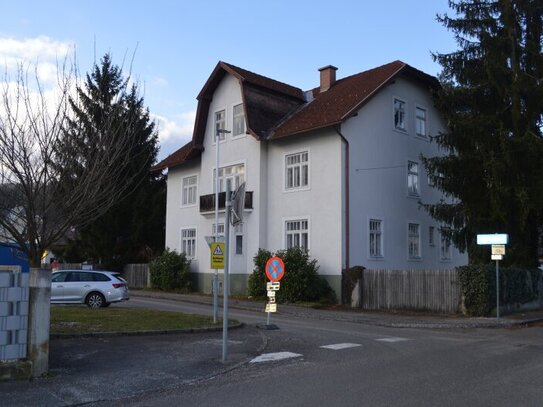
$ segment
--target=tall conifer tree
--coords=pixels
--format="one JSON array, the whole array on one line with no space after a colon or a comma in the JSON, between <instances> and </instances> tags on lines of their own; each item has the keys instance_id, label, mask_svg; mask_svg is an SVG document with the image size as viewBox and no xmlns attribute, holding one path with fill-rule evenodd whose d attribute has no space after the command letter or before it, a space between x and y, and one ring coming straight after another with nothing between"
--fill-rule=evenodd
<instances>
[{"instance_id":1,"label":"tall conifer tree","mask_svg":"<svg viewBox=\"0 0 543 407\"><path fill-rule=\"evenodd\" d=\"M539 0L465 0L448 2L454 14L438 16L438 21L454 33L460 50L446 54L434 54L435 58L443 68L440 77L442 87L436 96L436 103L446 120L447 132L436 137L436 141L445 152L446 156L424 158L425 165L439 187L454 201L450 204L443 202L425 205L434 218L450 226L451 237L461 249L467 249L471 262L489 262L489 251L476 247L475 234L501 232L510 234L510 242L504 260L513 265L536 266L538 256L538 239L543 220L543 70L542 42L543 24L543 3Z\"/></svg>"},{"instance_id":2,"label":"tall conifer tree","mask_svg":"<svg viewBox=\"0 0 543 407\"><path fill-rule=\"evenodd\" d=\"M149 261L155 252L163 248L163 237L165 182L161 175L151 174L150 169L156 158L158 151L158 139L154 124L150 119L149 112L144 106L136 85L129 85L129 78L123 77L122 69L112 63L110 56L106 54L102 59L100 65L95 65L91 73L87 74L84 88L78 88L79 104L72 104L74 118L70 123L67 140L81 152L80 156L91 158L99 152L95 150L95 137L124 137L128 135L133 138L127 145L129 146L119 160L123 162L118 169L124 171L125 181L129 186L128 192L123 199L115 203L109 211L89 225L77 231L75 240L63 248L63 255L67 261L79 261L88 260L115 268L128 262ZM103 120L114 124L116 131L103 135L90 129L101 128Z\"/></svg>"}]
</instances>

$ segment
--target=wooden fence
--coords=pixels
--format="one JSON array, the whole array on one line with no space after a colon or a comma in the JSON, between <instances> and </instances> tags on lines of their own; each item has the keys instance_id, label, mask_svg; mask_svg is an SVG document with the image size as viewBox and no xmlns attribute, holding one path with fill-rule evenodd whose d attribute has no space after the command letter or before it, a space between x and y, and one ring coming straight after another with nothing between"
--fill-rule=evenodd
<instances>
[{"instance_id":1,"label":"wooden fence","mask_svg":"<svg viewBox=\"0 0 543 407\"><path fill-rule=\"evenodd\" d=\"M127 280L129 288L149 288L151 285L150 281L149 264L128 264L124 267L122 275Z\"/></svg>"},{"instance_id":2,"label":"wooden fence","mask_svg":"<svg viewBox=\"0 0 543 407\"><path fill-rule=\"evenodd\" d=\"M461 312L461 293L457 273L455 269L449 270L364 270L362 279L359 284L362 308L370 310L383 309L401 309L424 310L443 313L456 313Z\"/></svg>"}]
</instances>

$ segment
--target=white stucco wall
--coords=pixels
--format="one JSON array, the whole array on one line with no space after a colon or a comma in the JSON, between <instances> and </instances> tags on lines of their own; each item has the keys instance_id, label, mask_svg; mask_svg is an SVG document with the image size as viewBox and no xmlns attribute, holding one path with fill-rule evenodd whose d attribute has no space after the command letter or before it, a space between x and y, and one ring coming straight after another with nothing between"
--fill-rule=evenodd
<instances>
[{"instance_id":1,"label":"white stucco wall","mask_svg":"<svg viewBox=\"0 0 543 407\"><path fill-rule=\"evenodd\" d=\"M285 248L285 224L286 220L309 219L309 249L311 258L316 258L320 267L319 274L340 275L342 262L342 220L341 139L332 129L313 133L309 136L290 137L285 139L271 142L268 147L268 180L267 184L268 198L266 226L268 249L273 251ZM285 190L285 155L309 151L309 188L290 191Z\"/></svg>"},{"instance_id":2,"label":"white stucco wall","mask_svg":"<svg viewBox=\"0 0 543 407\"><path fill-rule=\"evenodd\" d=\"M438 201L442 196L440 192L428 184L427 174L419 156L433 156L438 152L436 143L430 143L430 137L422 138L415 134L415 107L419 106L427 110L427 131L429 135L437 135L443 126L429 94L424 88L398 77L394 83L384 88L375 96L352 118L342 125L342 132L349 141L351 161L350 166L350 183L351 205L350 215L351 245L350 266L361 265L373 269L419 269L430 268L447 269L467 262L467 256L453 248L451 261L441 261L439 224L429 216L425 210L419 207L420 202L429 203ZM369 222L371 218L383 220L383 257L379 259L371 258L369 254ZM421 241L421 259L408 259L408 223L416 223L420 225ZM405 132L394 129L393 116L393 100L395 96L406 102L407 127ZM409 196L407 186L407 161L417 162L419 166L419 197ZM434 226L434 247L429 244L429 226Z\"/></svg>"},{"instance_id":3,"label":"white stucco wall","mask_svg":"<svg viewBox=\"0 0 543 407\"><path fill-rule=\"evenodd\" d=\"M191 265L191 271L205 273L215 272L210 268L209 251L205 236L211 236L215 219L214 211L207 213L199 213L199 196L214 193L213 175L216 164L216 145L214 141L215 112L226 109L226 129L231 131L233 123L233 107L243 102L239 82L231 76L226 75L217 88L210 106L204 142L204 149L200 159L169 171L168 180L166 246L180 250L180 230L185 227L197 227L197 254ZM253 210L244 212L243 233L243 255L235 255L235 234L231 233L231 274L253 272L252 259L259 246L261 232L259 223L260 213L260 190L261 144L252 136L247 134L235 137L231 134L226 134L226 140L219 143L219 166L223 167L244 163L245 171L246 191L253 191ZM198 201L194 207L184 209L180 206L182 177L198 173ZM219 212L219 224L224 224L224 208Z\"/></svg>"}]
</instances>

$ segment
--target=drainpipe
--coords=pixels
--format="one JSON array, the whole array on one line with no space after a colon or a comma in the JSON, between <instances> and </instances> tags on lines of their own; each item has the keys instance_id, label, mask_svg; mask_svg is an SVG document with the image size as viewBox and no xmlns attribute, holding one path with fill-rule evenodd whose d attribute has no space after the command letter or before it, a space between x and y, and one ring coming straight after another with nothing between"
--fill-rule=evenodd
<instances>
[{"instance_id":1,"label":"drainpipe","mask_svg":"<svg viewBox=\"0 0 543 407\"><path fill-rule=\"evenodd\" d=\"M344 293L344 283L345 275L346 273L348 277L350 266L350 193L349 170L349 144L348 140L344 137L340 130L340 125L335 125L334 129L341 138L345 146L345 194L344 198L345 200L345 231L345 273L342 273L341 284L342 282L341 293L341 301L343 304L346 297L346 293Z\"/></svg>"}]
</instances>

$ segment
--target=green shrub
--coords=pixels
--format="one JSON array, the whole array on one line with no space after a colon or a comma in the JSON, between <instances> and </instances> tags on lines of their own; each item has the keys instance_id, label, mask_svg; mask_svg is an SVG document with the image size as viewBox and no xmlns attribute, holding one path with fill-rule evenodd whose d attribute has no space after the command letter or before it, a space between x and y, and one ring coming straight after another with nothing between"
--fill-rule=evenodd
<instances>
[{"instance_id":1,"label":"green shrub","mask_svg":"<svg viewBox=\"0 0 543 407\"><path fill-rule=\"evenodd\" d=\"M486 265L469 265L458 268L459 277L464 303L466 314L472 316L488 316L496 304L496 277L494 264ZM540 277L540 270L529 270L510 267L508 268L499 268L499 283L500 305L517 305L526 303L534 300L538 298L538 280Z\"/></svg>"},{"instance_id":2,"label":"green shrub","mask_svg":"<svg viewBox=\"0 0 543 407\"><path fill-rule=\"evenodd\" d=\"M260 248L255 256L254 255L253 261L255 265L253 272L249 277L248 282L248 289L249 295L260 299L266 297L267 293L266 286L267 278L265 272L265 265L269 258L273 257L272 252Z\"/></svg>"},{"instance_id":3,"label":"green shrub","mask_svg":"<svg viewBox=\"0 0 543 407\"><path fill-rule=\"evenodd\" d=\"M151 284L153 288L157 288L163 290L190 290L190 283L188 274L189 270L190 262L184 253L180 254L175 251L171 251L167 247L164 252L153 261L150 264Z\"/></svg>"},{"instance_id":4,"label":"green shrub","mask_svg":"<svg viewBox=\"0 0 543 407\"><path fill-rule=\"evenodd\" d=\"M291 248L287 250L280 250L274 254L271 252L260 248L253 260L255 265L254 272L250 275L248 284L250 295L257 298L262 298L266 296L266 286L267 278L265 272L265 265L269 258L276 256L282 259L285 265L285 273L280 282L281 286L280 290L276 293L276 300L279 302L312 302L316 301L325 302L334 302L335 299L333 291L326 280L319 275L317 262L315 259L310 260L308 252L300 248Z\"/></svg>"}]
</instances>

